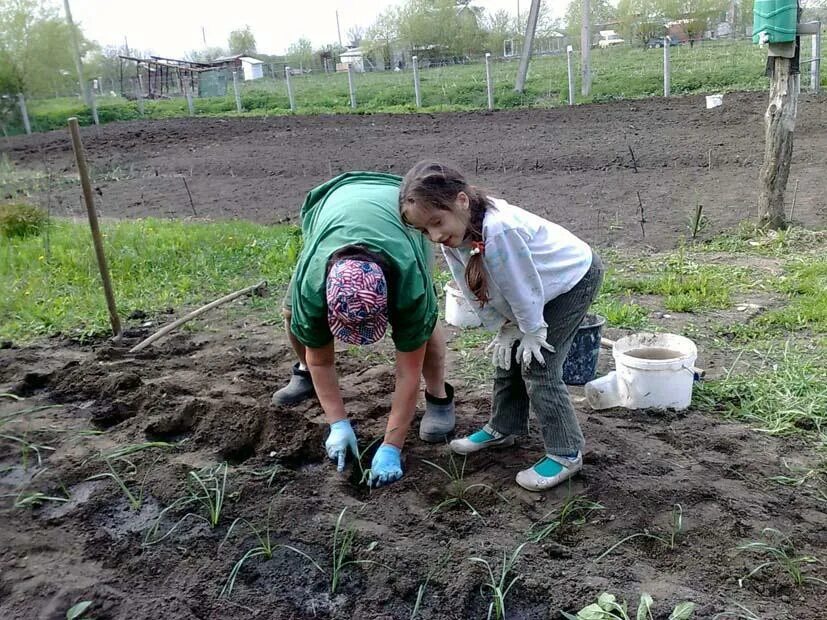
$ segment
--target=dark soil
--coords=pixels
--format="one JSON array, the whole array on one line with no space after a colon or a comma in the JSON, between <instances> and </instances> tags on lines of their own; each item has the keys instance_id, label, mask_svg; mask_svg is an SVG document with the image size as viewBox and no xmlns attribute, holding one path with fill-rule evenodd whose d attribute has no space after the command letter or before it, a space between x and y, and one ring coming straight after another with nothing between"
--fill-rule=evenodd
<instances>
[{"instance_id":1,"label":"dark soil","mask_svg":"<svg viewBox=\"0 0 827 620\"><path fill-rule=\"evenodd\" d=\"M783 573L771 567L739 585L739 579L764 559L735 551L770 526L792 536L800 552L827 557L827 515L813 488L783 486L769 480L795 466L813 467L817 454L798 439L780 439L691 410L677 413L587 409L580 388L571 388L587 440L584 471L569 487L535 495L517 488L513 476L541 456L542 445L536 428L513 449L469 457L466 482L485 484L466 495L478 515L462 505L432 512L450 493L449 479L423 460L449 467L447 447L422 444L413 428L405 450L406 476L388 488L370 491L357 483L361 472L338 474L324 456L325 420L316 400L290 409L270 406L270 393L287 380L293 359L272 317L254 314L240 301L231 311L215 313L133 356L127 350L151 329L136 326L125 343L79 343L54 339L26 348L0 348L0 390L26 397L22 403L0 396L0 431L38 444L42 464L15 441L0 442L0 618L59 620L79 600L95 601L89 616L99 619L315 618L409 619L426 576L444 563L425 588L419 618L484 620L490 599L485 568L470 557L485 558L498 576L503 556L523 542L529 528L577 494L604 506L539 543L525 546L510 576L521 576L505 600L509 619L554 619L585 606L606 590L630 601L633 615L641 590L656 598L655 618L664 619L681 599L698 603L696 618L707 619L741 604L765 620L816 620L824 617L825 588L810 584L795 589ZM403 172L414 160L434 155L451 159L510 200L551 216L599 247L641 243L637 191L645 204L646 245L673 247L686 232L686 216L701 201L716 231L752 214L762 148L764 95L727 95L723 108L706 111L700 98L628 102L563 110L440 115L178 120L110 125L83 135L99 178L101 212L110 217L193 216L180 175L186 175L199 217L235 217L267 222L294 220L304 192L333 172L356 167ZM363 448L383 433L394 380L386 348L368 352L342 352L338 367L345 401ZM801 178L795 218L816 226L824 217L825 99L802 98L792 178ZM189 471L228 463L226 503L216 528L192 515L160 543L143 544L162 511L185 493ZM72 152L65 133L7 140L4 147L18 166L72 173ZM99 454L145 441L168 441L174 448L139 452L127 457L137 471L126 477L133 493L145 482L142 505L134 510L112 479L88 479L107 470ZM229 601L218 598L235 562L258 541L240 524L222 546L231 524L239 516L264 529L269 515L271 542L301 550L321 565L324 575L306 557L282 546L243 565ZM490 387L457 380L458 434L487 421ZM345 566L337 592L330 594L332 541L336 519L345 507L345 522L356 531L351 558L376 562ZM632 540L597 562L596 558L622 538L642 531L666 537L672 512L680 504L684 528L673 549L644 537ZM66 212L80 215L77 185L65 184L51 190ZM69 500L15 509L12 502L34 491ZM204 514L196 505L161 517L161 535L189 512ZM702 351L703 363L725 363L715 351ZM9 418L9 414L42 405L58 406ZM459 354L451 353L448 375L456 376ZM811 567L807 573L825 578L823 568Z\"/></svg>"},{"instance_id":2,"label":"dark soil","mask_svg":"<svg viewBox=\"0 0 827 620\"><path fill-rule=\"evenodd\" d=\"M723 107L707 110L702 96L620 102L563 109L443 114L189 119L119 123L83 129L84 143L99 193L95 199L102 214L113 217L242 218L264 223L295 221L306 191L335 174L355 168L403 173L418 159L433 157L451 160L478 183L516 204L550 217L597 245L628 245L643 242L659 248L670 247L687 232L689 217L701 203L712 233L757 215L758 173L763 158L765 93L726 94ZM800 180L794 218L809 227L825 224L827 179L823 172L823 154L827 148L827 98L801 95L790 186ZM19 168L51 172L55 177L52 208L58 213L85 216L77 186L69 182L74 176L74 156L67 132L55 132L5 140L0 146ZM641 232L638 193L644 208L645 230Z\"/></svg>"}]
</instances>

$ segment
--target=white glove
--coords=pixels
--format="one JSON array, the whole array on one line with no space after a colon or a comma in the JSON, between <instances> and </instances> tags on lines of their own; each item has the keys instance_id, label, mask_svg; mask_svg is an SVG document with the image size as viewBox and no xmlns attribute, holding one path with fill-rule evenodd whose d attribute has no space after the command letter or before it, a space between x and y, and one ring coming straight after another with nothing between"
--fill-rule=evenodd
<instances>
[{"instance_id":1,"label":"white glove","mask_svg":"<svg viewBox=\"0 0 827 620\"><path fill-rule=\"evenodd\" d=\"M507 371L511 366L511 355L514 344L522 338L523 334L515 324L511 323L505 323L500 327L496 336L486 348L486 352L491 352L493 365Z\"/></svg>"},{"instance_id":2,"label":"white glove","mask_svg":"<svg viewBox=\"0 0 827 620\"><path fill-rule=\"evenodd\" d=\"M534 332L523 336L517 349L517 359L526 369L531 363L533 357L541 366L545 366L545 362L541 350L542 348L554 354L555 350L546 340L547 336L547 328L542 328Z\"/></svg>"}]
</instances>

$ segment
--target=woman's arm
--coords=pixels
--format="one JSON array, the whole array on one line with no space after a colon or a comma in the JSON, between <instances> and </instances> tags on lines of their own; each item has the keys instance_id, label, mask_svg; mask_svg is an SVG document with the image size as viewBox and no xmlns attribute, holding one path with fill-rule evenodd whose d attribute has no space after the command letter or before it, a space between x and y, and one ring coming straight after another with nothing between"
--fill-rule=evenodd
<instances>
[{"instance_id":1,"label":"woman's arm","mask_svg":"<svg viewBox=\"0 0 827 620\"><path fill-rule=\"evenodd\" d=\"M311 375L316 394L326 417L326 421L331 424L347 418L335 370L335 359L334 344L332 340L328 345L320 348L307 347L306 352L307 365Z\"/></svg>"},{"instance_id":2,"label":"woman's arm","mask_svg":"<svg viewBox=\"0 0 827 620\"><path fill-rule=\"evenodd\" d=\"M401 449L415 414L416 405L419 393L421 376L427 343L413 351L409 352L396 351L396 383L384 441Z\"/></svg>"}]
</instances>

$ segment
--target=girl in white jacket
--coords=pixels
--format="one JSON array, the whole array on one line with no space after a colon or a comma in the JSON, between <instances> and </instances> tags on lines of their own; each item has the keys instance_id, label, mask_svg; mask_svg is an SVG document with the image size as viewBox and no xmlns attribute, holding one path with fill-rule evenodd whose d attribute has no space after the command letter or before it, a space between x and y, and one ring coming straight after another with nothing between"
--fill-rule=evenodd
<instances>
[{"instance_id":1,"label":"girl in white jacket","mask_svg":"<svg viewBox=\"0 0 827 620\"><path fill-rule=\"evenodd\" d=\"M602 261L587 244L562 227L499 199L489 197L466 181L459 171L438 162L422 161L406 174L400 189L400 212L404 221L440 245L458 287L473 306L486 327L498 333L489 347L496 369L490 422L467 437L451 441L451 450L464 455L490 448L514 445L515 436L527 433L530 412L538 418L546 453L535 465L517 473L516 482L527 490L540 491L554 487L582 469L583 436L562 377L562 366L581 321L598 293L603 277Z\"/></svg>"}]
</instances>

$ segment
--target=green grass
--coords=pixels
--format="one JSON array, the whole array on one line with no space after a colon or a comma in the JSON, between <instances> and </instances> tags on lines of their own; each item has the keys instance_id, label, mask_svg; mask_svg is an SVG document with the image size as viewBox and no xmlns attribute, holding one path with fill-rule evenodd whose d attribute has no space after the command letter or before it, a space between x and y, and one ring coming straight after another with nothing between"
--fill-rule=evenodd
<instances>
[{"instance_id":1,"label":"green grass","mask_svg":"<svg viewBox=\"0 0 827 620\"><path fill-rule=\"evenodd\" d=\"M745 280L746 270L729 266L703 264L691 259L683 247L676 252L662 259L658 259L657 264L644 265L641 274L620 279L617 286L630 292L663 296L664 309L675 312L695 312L703 310L729 308L732 304L732 297L737 285Z\"/></svg>"},{"instance_id":2,"label":"green grass","mask_svg":"<svg viewBox=\"0 0 827 620\"><path fill-rule=\"evenodd\" d=\"M239 221L206 224L148 219L144 220L101 223L105 249L119 313L123 318L137 310L153 313L169 307L194 306L265 278L274 287L286 282L299 251L301 242L297 229L283 226L267 227ZM4 292L0 302L0 337L21 342L59 333L82 337L107 332L109 321L88 226L54 219L45 232L39 236L3 240L0 250L0 287ZM266 299L252 303L276 303Z\"/></svg>"},{"instance_id":3,"label":"green grass","mask_svg":"<svg viewBox=\"0 0 827 620\"><path fill-rule=\"evenodd\" d=\"M827 333L827 260L823 256L817 259L812 257L793 259L786 265L784 279L777 283L777 288L788 296L787 302L780 308L771 311L760 317L759 323L778 327L785 330L796 330L809 329L817 333Z\"/></svg>"},{"instance_id":4,"label":"green grass","mask_svg":"<svg viewBox=\"0 0 827 620\"><path fill-rule=\"evenodd\" d=\"M616 299L610 294L601 294L593 306L592 311L604 317L610 327L633 330L645 327L647 323L648 311L643 307L631 301L625 303Z\"/></svg>"},{"instance_id":5,"label":"green grass","mask_svg":"<svg viewBox=\"0 0 827 620\"><path fill-rule=\"evenodd\" d=\"M746 41L718 41L671 49L671 87L674 94L767 89L767 80L764 74L766 52ZM576 87L577 103L597 102L662 95L662 52L630 46L606 50L594 50L592 56L593 84L592 95L586 99L580 96L579 81ZM566 55L533 57L524 94L513 91L518 64L517 60L495 60L492 65L495 107L499 108L563 106L567 103ZM454 111L486 108L487 102L484 63L421 69L420 76L423 111ZM415 111L412 72L376 72L355 75L357 113L393 112L402 113ZM347 74L315 73L291 78L298 114L351 113ZM242 85L242 104L246 115L277 115L290 113L285 81L266 78ZM28 105L33 131L45 131L65 127L68 116L77 116L81 124L92 124L91 112L75 98L30 101ZM97 103L99 117L102 123L141 118L137 103L120 98L100 97ZM144 101L144 117L153 119L188 116L185 98ZM197 116L236 115L234 97L199 98L194 101Z\"/></svg>"},{"instance_id":6,"label":"green grass","mask_svg":"<svg viewBox=\"0 0 827 620\"><path fill-rule=\"evenodd\" d=\"M827 440L827 361L824 356L824 346L816 345L808 352L803 345L788 345L751 353L758 358L758 362L735 361L726 375L719 380L702 382L696 386L693 397L697 407L716 412L724 416L743 420L768 433L786 435L801 432L813 434L822 441ZM739 373L733 372L737 366Z\"/></svg>"}]
</instances>

